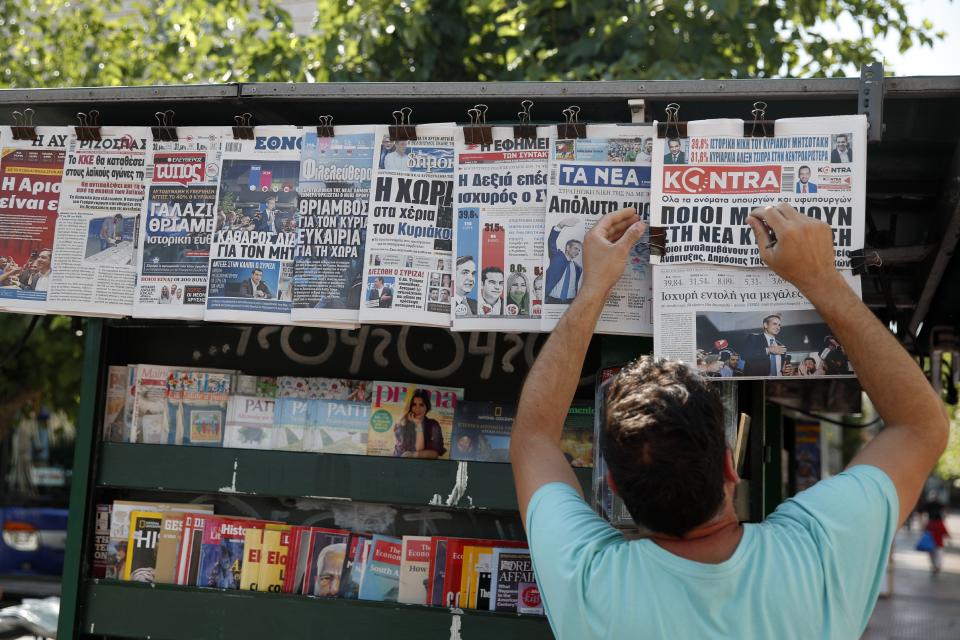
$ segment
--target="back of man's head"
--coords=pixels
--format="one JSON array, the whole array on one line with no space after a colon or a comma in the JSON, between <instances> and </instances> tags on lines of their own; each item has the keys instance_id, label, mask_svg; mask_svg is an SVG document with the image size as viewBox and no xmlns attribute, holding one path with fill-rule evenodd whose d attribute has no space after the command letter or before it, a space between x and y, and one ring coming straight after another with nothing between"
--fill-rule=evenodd
<instances>
[{"instance_id":1,"label":"back of man's head","mask_svg":"<svg viewBox=\"0 0 960 640\"><path fill-rule=\"evenodd\" d=\"M607 399L607 416L601 443L602 451L620 495L634 520L657 533L681 536L714 517L723 505L725 442L722 405L714 388L694 370L679 362L644 357L625 367L612 384Z\"/></svg>"}]
</instances>

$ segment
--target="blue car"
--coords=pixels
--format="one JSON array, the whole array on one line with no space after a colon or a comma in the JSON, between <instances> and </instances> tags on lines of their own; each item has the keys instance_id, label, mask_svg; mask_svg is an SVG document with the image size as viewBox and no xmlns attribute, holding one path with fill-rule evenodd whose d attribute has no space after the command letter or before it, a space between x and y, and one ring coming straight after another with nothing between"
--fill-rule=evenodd
<instances>
[{"instance_id":1,"label":"blue car","mask_svg":"<svg viewBox=\"0 0 960 640\"><path fill-rule=\"evenodd\" d=\"M17 596L40 596L59 595L66 543L71 462L73 451L72 438L58 438L55 444L50 443L46 411L35 421L23 421L0 440L0 598L7 600Z\"/></svg>"},{"instance_id":2,"label":"blue car","mask_svg":"<svg viewBox=\"0 0 960 640\"><path fill-rule=\"evenodd\" d=\"M34 507L0 507L0 525L2 532L0 543L0 589L5 594L37 596L59 595L66 539L68 510L64 508Z\"/></svg>"}]
</instances>

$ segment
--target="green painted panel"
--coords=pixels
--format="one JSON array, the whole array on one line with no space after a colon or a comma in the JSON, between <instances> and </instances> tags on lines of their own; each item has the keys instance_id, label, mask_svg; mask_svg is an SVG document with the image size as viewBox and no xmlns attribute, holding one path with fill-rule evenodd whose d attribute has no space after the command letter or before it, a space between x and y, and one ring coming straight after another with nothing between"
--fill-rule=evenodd
<instances>
[{"instance_id":1,"label":"green painted panel","mask_svg":"<svg viewBox=\"0 0 960 640\"><path fill-rule=\"evenodd\" d=\"M640 356L653 353L653 341L651 337L626 336L614 335L604 335L601 339L601 366L605 367L625 363L633 360Z\"/></svg>"},{"instance_id":2,"label":"green painted panel","mask_svg":"<svg viewBox=\"0 0 960 640\"><path fill-rule=\"evenodd\" d=\"M83 360L83 373L81 383L81 400L77 421L68 520L67 545L65 551L62 581L60 614L58 622L58 638L70 638L74 636L80 581L86 536L92 490L91 483L92 467L95 437L99 430L93 425L98 395L97 390L101 352L100 353L103 319L88 319L84 325L86 337Z\"/></svg>"},{"instance_id":3,"label":"green painted panel","mask_svg":"<svg viewBox=\"0 0 960 640\"><path fill-rule=\"evenodd\" d=\"M470 611L455 614L449 609L397 604L310 598L301 596L206 589L109 581L92 581L85 584L85 604L82 611L81 632L91 634L157 640L181 640L185 638L281 638L285 640L314 640L325 637L410 639L443 638L466 640L547 640L553 637L546 619L541 617Z\"/></svg>"},{"instance_id":4,"label":"green painted panel","mask_svg":"<svg viewBox=\"0 0 960 640\"><path fill-rule=\"evenodd\" d=\"M219 492L289 497L347 497L355 501L418 505L427 505L437 495L444 502L455 486L459 462L439 460L416 460L382 457L159 445L104 443L101 447L97 486L174 491L213 493ZM457 506L504 510L517 510L511 466L507 464L467 462L467 485L463 500ZM591 469L574 469L586 495L590 495Z\"/></svg>"},{"instance_id":5,"label":"green painted panel","mask_svg":"<svg viewBox=\"0 0 960 640\"><path fill-rule=\"evenodd\" d=\"M782 411L778 404L768 403L765 408L764 423L765 437L764 460L764 517L774 512L779 505L784 500L783 489L783 463L782 459L783 437Z\"/></svg>"}]
</instances>

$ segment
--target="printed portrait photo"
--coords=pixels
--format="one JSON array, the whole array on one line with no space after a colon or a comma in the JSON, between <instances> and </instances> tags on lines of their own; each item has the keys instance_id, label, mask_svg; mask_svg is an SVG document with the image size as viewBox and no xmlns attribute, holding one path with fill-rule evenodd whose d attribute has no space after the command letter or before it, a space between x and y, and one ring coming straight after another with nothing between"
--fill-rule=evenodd
<instances>
[{"instance_id":1,"label":"printed portrait photo","mask_svg":"<svg viewBox=\"0 0 960 640\"><path fill-rule=\"evenodd\" d=\"M697 368L707 377L755 377L850 376L853 372L842 346L815 310L783 311L770 310L735 312L697 312L696 319Z\"/></svg>"}]
</instances>

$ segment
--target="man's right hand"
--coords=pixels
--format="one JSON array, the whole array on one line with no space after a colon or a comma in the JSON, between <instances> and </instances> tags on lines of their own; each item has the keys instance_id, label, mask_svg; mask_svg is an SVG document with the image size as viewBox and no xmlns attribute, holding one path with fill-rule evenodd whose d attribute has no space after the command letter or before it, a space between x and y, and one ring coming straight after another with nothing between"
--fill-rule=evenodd
<instances>
[{"instance_id":1,"label":"man's right hand","mask_svg":"<svg viewBox=\"0 0 960 640\"><path fill-rule=\"evenodd\" d=\"M763 262L780 276L794 285L805 294L822 285L835 286L839 275L836 269L831 226L825 223L803 215L786 203L781 203L775 207L762 207L753 210L747 220L753 230Z\"/></svg>"}]
</instances>

